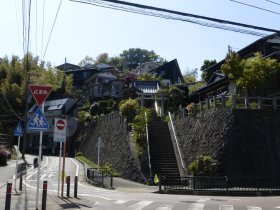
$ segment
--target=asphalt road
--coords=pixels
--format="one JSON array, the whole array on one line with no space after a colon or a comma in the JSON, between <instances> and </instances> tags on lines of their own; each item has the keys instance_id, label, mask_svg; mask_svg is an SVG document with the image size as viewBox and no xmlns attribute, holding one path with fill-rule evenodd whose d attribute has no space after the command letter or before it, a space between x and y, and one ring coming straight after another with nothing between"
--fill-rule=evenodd
<instances>
[{"instance_id":1,"label":"asphalt road","mask_svg":"<svg viewBox=\"0 0 280 210\"><path fill-rule=\"evenodd\" d=\"M64 190L64 198L58 197L58 171L59 161L58 157L45 157L41 165L40 181L39 185L41 189L44 180L48 180L48 186L47 209L55 210L58 209L84 209L107 210L235 210L275 210L280 209L280 197L237 197L215 196L172 195L155 193L159 188L144 185L121 179L114 179L114 186L117 188L113 190L95 187L85 182L84 175L84 167L76 159L66 158L66 175L71 176L71 183L70 198L66 198L66 184ZM28 171L24 179L23 191L13 191L12 198L12 209L35 209L36 205L36 191L38 170L31 167ZM15 169L15 161L9 161L8 166L0 168L0 187L4 185L8 180L12 179ZM73 184L75 175L79 176L78 193L78 198L73 198ZM0 189L0 209L5 209L5 186ZM39 193L38 207L41 209L42 192L40 189ZM27 162L33 163L33 156L27 156Z\"/></svg>"}]
</instances>

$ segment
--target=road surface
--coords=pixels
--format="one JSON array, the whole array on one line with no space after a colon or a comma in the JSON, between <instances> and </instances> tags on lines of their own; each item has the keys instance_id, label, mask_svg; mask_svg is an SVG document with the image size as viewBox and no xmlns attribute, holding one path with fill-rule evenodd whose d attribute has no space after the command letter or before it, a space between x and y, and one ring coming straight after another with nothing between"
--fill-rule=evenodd
<instances>
[{"instance_id":1,"label":"road surface","mask_svg":"<svg viewBox=\"0 0 280 210\"><path fill-rule=\"evenodd\" d=\"M44 180L48 180L48 186L47 209L55 210L58 209L83 209L106 210L263 210L280 209L280 197L275 196L263 197L238 197L216 196L173 195L155 193L159 188L152 186L148 186L121 179L114 179L115 190L99 188L86 183L84 177L85 173L83 165L75 159L70 158L66 158L66 175L71 177L71 183L70 198L66 198L66 184L64 188L64 197L61 198L57 191L58 189L58 175L59 157L45 156L41 166L40 187L41 189ZM13 191L12 198L12 209L35 209L36 205L36 197L37 175L38 170L30 167L24 179L23 191ZM0 168L0 209L5 209L5 200L6 182L12 179L15 169L15 161L8 161L8 166ZM73 190L74 178L77 174L79 178L78 189L78 198L74 198ZM38 206L41 209L42 192L40 188ZM28 156L26 162L33 163L33 156Z\"/></svg>"}]
</instances>

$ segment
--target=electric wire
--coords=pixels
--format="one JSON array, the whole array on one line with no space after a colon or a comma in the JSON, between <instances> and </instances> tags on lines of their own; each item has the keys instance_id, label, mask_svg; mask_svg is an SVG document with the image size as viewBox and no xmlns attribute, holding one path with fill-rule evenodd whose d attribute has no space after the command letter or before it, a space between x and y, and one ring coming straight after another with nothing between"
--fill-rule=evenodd
<instances>
[{"instance_id":1,"label":"electric wire","mask_svg":"<svg viewBox=\"0 0 280 210\"><path fill-rule=\"evenodd\" d=\"M239 4L240 4L254 8L268 12L275 14L280 15L280 13L278 12L277 12L270 10L259 7L253 5L238 1L234 0L228 0Z\"/></svg>"},{"instance_id":2,"label":"electric wire","mask_svg":"<svg viewBox=\"0 0 280 210\"><path fill-rule=\"evenodd\" d=\"M60 10L62 4L62 0L60 0L60 1L55 17L54 22L53 22L51 30L49 36L46 46L43 57L43 61L46 54L48 47L51 37L55 24Z\"/></svg>"},{"instance_id":3,"label":"electric wire","mask_svg":"<svg viewBox=\"0 0 280 210\"><path fill-rule=\"evenodd\" d=\"M29 0L29 4L28 15L28 27L27 42L27 50L26 48L27 52L27 57L29 52L30 37L30 33L31 25L30 27L31 13L31 0Z\"/></svg>"},{"instance_id":4,"label":"electric wire","mask_svg":"<svg viewBox=\"0 0 280 210\"><path fill-rule=\"evenodd\" d=\"M43 2L43 4L42 11L43 9L42 13L42 17L43 15L42 20L42 25L41 40L42 38L41 47L41 51L40 55L42 55L40 57L42 58L43 49L44 43L44 24L45 10L45 0Z\"/></svg>"},{"instance_id":5,"label":"electric wire","mask_svg":"<svg viewBox=\"0 0 280 210\"><path fill-rule=\"evenodd\" d=\"M35 24L35 47L36 57L37 55L37 38L38 24L38 12L37 14L38 8L38 0L36 0L35 3L35 11L36 9L35 17L36 15L35 19L36 17Z\"/></svg>"},{"instance_id":6,"label":"electric wire","mask_svg":"<svg viewBox=\"0 0 280 210\"><path fill-rule=\"evenodd\" d=\"M13 113L19 120L23 120L14 110L11 105L7 99L5 95L1 90L0 93L0 94L5 101L9 107L10 109Z\"/></svg>"},{"instance_id":7,"label":"electric wire","mask_svg":"<svg viewBox=\"0 0 280 210\"><path fill-rule=\"evenodd\" d=\"M174 10L172 15L169 13L171 10L167 10L168 12L162 13L158 11L162 10L166 10L159 8L154 9L154 7L152 7L153 12L150 11L137 8L126 7L119 5L116 3L111 2L111 4L104 1L90 0L92 1L80 0L72 0L70 1L88 4L101 7L124 11L139 14L157 17L168 19L178 20L192 23L208 27L216 28L226 30L242 33L263 37L267 35L259 32L247 30L245 29L228 26L223 25L215 23L200 21L184 17L181 14L183 14L186 16L189 14L179 12L175 12L175 14L179 14L180 15L175 16L174 15ZM221 22L224 20L219 20L217 21ZM170 14L168 15L164 13L166 13ZM268 29L269 31L273 29ZM192 15L195 16L197 15ZM218 19L213 19L216 20Z\"/></svg>"},{"instance_id":8,"label":"electric wire","mask_svg":"<svg viewBox=\"0 0 280 210\"><path fill-rule=\"evenodd\" d=\"M266 1L276 5L279 5L280 7L280 3L275 2L270 0L264 0Z\"/></svg>"},{"instance_id":9,"label":"electric wire","mask_svg":"<svg viewBox=\"0 0 280 210\"><path fill-rule=\"evenodd\" d=\"M25 0L22 0L22 33L23 47L23 51L25 55L25 9L26 5L25 4Z\"/></svg>"},{"instance_id":10,"label":"electric wire","mask_svg":"<svg viewBox=\"0 0 280 210\"><path fill-rule=\"evenodd\" d=\"M15 1L15 6L16 20L17 30L17 34L20 34L20 29L18 15L17 1L15 0L14 3ZM20 37L18 36L17 35L18 39L19 47L21 44ZM24 50L23 53L24 55Z\"/></svg>"}]
</instances>

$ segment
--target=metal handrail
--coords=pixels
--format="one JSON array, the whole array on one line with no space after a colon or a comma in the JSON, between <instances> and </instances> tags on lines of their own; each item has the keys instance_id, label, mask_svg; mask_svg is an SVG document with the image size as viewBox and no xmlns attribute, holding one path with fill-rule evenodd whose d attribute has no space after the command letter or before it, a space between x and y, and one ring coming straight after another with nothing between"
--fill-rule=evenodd
<instances>
[{"instance_id":1,"label":"metal handrail","mask_svg":"<svg viewBox=\"0 0 280 210\"><path fill-rule=\"evenodd\" d=\"M151 166L150 154L149 139L148 127L147 120L147 114L145 111L145 115L146 129L146 133L147 145L148 159L149 165L150 181L152 177Z\"/></svg>"},{"instance_id":2,"label":"metal handrail","mask_svg":"<svg viewBox=\"0 0 280 210\"><path fill-rule=\"evenodd\" d=\"M173 123L172 117L170 112L168 112L171 124L172 129L174 136L178 151L181 163L182 168L185 169L185 168L182 157L179 146L178 142L177 137Z\"/></svg>"}]
</instances>

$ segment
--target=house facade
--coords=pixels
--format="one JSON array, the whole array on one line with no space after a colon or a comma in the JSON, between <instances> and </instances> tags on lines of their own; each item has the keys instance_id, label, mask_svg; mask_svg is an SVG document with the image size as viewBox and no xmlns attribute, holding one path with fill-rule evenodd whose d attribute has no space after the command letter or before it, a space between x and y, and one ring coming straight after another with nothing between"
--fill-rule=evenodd
<instances>
[{"instance_id":1,"label":"house facade","mask_svg":"<svg viewBox=\"0 0 280 210\"><path fill-rule=\"evenodd\" d=\"M122 97L123 92L123 88L124 82L118 78L117 74L118 70L114 67L106 64L98 64L97 66L96 64L96 69L95 73L86 79L83 88L83 90L88 98L93 98L97 99L104 98L118 98Z\"/></svg>"},{"instance_id":2,"label":"house facade","mask_svg":"<svg viewBox=\"0 0 280 210\"><path fill-rule=\"evenodd\" d=\"M162 83L166 85L167 86L169 86L177 84L183 84L184 79L183 78L180 68L178 64L177 59L175 59L162 65L156 68L149 71L151 73L156 77L162 77Z\"/></svg>"},{"instance_id":3,"label":"house facade","mask_svg":"<svg viewBox=\"0 0 280 210\"><path fill-rule=\"evenodd\" d=\"M197 95L201 98L211 97L213 95L218 95L222 93L230 95L234 94L241 95L245 93L236 85L235 81L230 79L225 75L221 71L221 67L225 60L223 60L216 64L212 66L206 70L212 74L212 76L208 82L207 85L195 91ZM246 59L254 56L256 52L260 52L264 57L268 57L276 59L280 61L280 34L279 32L260 39L256 41L242 49L237 52L242 59ZM280 96L280 74L278 73L277 75L271 78L261 87L247 90L249 96L260 96L269 97Z\"/></svg>"}]
</instances>

